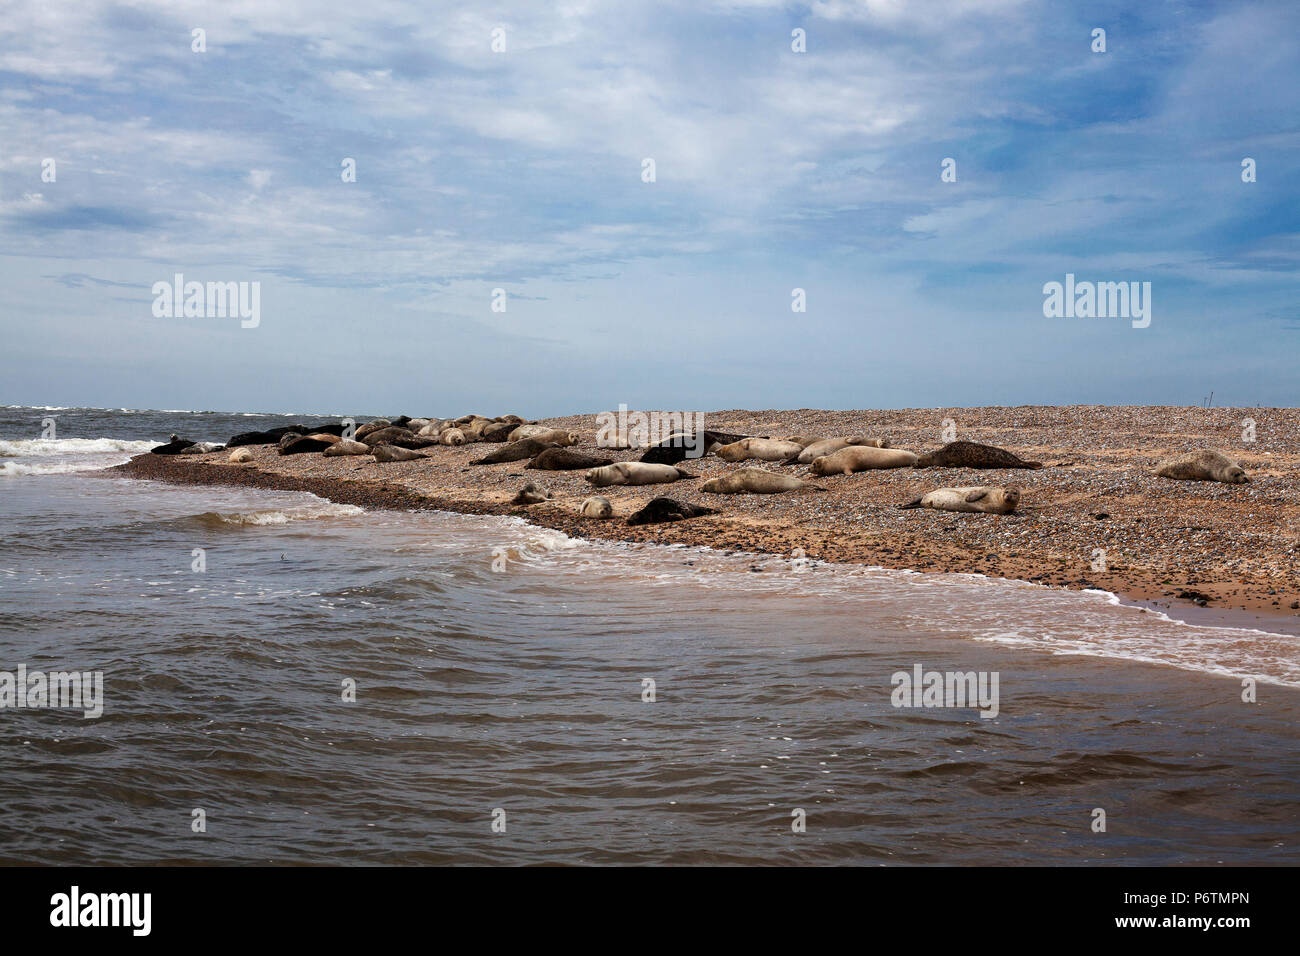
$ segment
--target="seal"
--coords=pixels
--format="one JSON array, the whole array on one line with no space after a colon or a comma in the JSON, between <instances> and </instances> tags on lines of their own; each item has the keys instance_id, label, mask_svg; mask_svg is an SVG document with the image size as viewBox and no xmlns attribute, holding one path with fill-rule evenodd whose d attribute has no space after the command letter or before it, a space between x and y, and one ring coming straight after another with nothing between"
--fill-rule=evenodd
<instances>
[{"instance_id":1,"label":"seal","mask_svg":"<svg viewBox=\"0 0 1300 956\"><path fill-rule=\"evenodd\" d=\"M253 456L250 450L245 447L239 447L229 455L229 461L233 463L246 463L253 461Z\"/></svg>"},{"instance_id":2,"label":"seal","mask_svg":"<svg viewBox=\"0 0 1300 956\"><path fill-rule=\"evenodd\" d=\"M150 454L163 455L175 455L181 453L184 449L194 446L195 442L178 438L174 433L167 443L155 447L150 450Z\"/></svg>"},{"instance_id":3,"label":"seal","mask_svg":"<svg viewBox=\"0 0 1300 956\"><path fill-rule=\"evenodd\" d=\"M507 441L510 434L517 426L514 422L495 422L483 428L481 435L484 442L499 443L503 443Z\"/></svg>"},{"instance_id":4,"label":"seal","mask_svg":"<svg viewBox=\"0 0 1300 956\"><path fill-rule=\"evenodd\" d=\"M1004 486L974 486L936 489L899 506L903 509L926 508L953 512L984 513L1002 515L1014 513L1020 500L1021 492L1017 485Z\"/></svg>"},{"instance_id":5,"label":"seal","mask_svg":"<svg viewBox=\"0 0 1300 956\"><path fill-rule=\"evenodd\" d=\"M787 463L809 464L818 457L829 455L846 447L853 446L887 448L891 446L887 440L858 437L832 438L818 440L804 446L802 451L795 457L791 459L787 459Z\"/></svg>"},{"instance_id":6,"label":"seal","mask_svg":"<svg viewBox=\"0 0 1300 956\"><path fill-rule=\"evenodd\" d=\"M446 446L459 446L466 443L466 436L460 428L453 427L442 431L437 437L437 441Z\"/></svg>"},{"instance_id":7,"label":"seal","mask_svg":"<svg viewBox=\"0 0 1300 956\"><path fill-rule=\"evenodd\" d=\"M686 503L667 497L656 497L641 509L630 516L625 523L629 526L676 521L718 513L716 509Z\"/></svg>"},{"instance_id":8,"label":"seal","mask_svg":"<svg viewBox=\"0 0 1300 956\"><path fill-rule=\"evenodd\" d=\"M292 432L302 435L308 433L308 429L301 425L290 425L267 430L241 433L234 436L226 443L227 447L233 448L247 445L268 444L276 444L286 432Z\"/></svg>"},{"instance_id":9,"label":"seal","mask_svg":"<svg viewBox=\"0 0 1300 956\"><path fill-rule=\"evenodd\" d=\"M636 462L618 462L613 464L592 469L583 477L594 486L601 487L616 485L641 485L673 482L683 478L690 479L697 477L670 465Z\"/></svg>"},{"instance_id":10,"label":"seal","mask_svg":"<svg viewBox=\"0 0 1300 956\"><path fill-rule=\"evenodd\" d=\"M708 480L701 487L700 491L717 494L773 494L802 489L811 489L825 492L827 489L788 475L782 475L762 469L750 467L740 469L724 476Z\"/></svg>"},{"instance_id":11,"label":"seal","mask_svg":"<svg viewBox=\"0 0 1300 956\"><path fill-rule=\"evenodd\" d=\"M1249 483L1250 479L1240 464L1223 453L1215 450L1202 449L1169 458L1159 463L1154 473L1158 476L1172 479L1187 480L1213 481L1235 484Z\"/></svg>"},{"instance_id":12,"label":"seal","mask_svg":"<svg viewBox=\"0 0 1300 956\"><path fill-rule=\"evenodd\" d=\"M225 446L217 443L207 442L197 442L181 450L179 454L186 455L191 455L204 454L216 451L223 450Z\"/></svg>"},{"instance_id":13,"label":"seal","mask_svg":"<svg viewBox=\"0 0 1300 956\"><path fill-rule=\"evenodd\" d=\"M321 454L325 457L354 456L367 455L371 454L371 447L361 442L346 439L342 439L325 449Z\"/></svg>"},{"instance_id":14,"label":"seal","mask_svg":"<svg viewBox=\"0 0 1300 956\"><path fill-rule=\"evenodd\" d=\"M957 441L946 444L942 448L919 457L914 467L918 468L939 467L961 467L983 469L1009 468L1014 469L1040 469L1044 465L1040 462L1023 460L1013 453L997 447L964 441Z\"/></svg>"},{"instance_id":15,"label":"seal","mask_svg":"<svg viewBox=\"0 0 1300 956\"><path fill-rule=\"evenodd\" d=\"M750 436L722 432L707 429L703 431L702 441L697 437L698 433L679 433L669 436L656 445L649 447L640 458L641 462L676 465L690 457L701 457L715 451L717 447L739 441ZM615 436L616 441L621 440L626 443L621 446L616 444L612 447L633 447L633 441L637 436L634 434Z\"/></svg>"},{"instance_id":16,"label":"seal","mask_svg":"<svg viewBox=\"0 0 1300 956\"><path fill-rule=\"evenodd\" d=\"M866 470L895 468L913 466L917 460L917 456L908 451L900 449L888 449L854 445L843 448L829 455L816 458L811 462L810 469L811 473L818 476L827 475L849 474Z\"/></svg>"},{"instance_id":17,"label":"seal","mask_svg":"<svg viewBox=\"0 0 1300 956\"><path fill-rule=\"evenodd\" d=\"M804 446L792 441L757 438L746 438L731 444L719 446L716 450L717 457L730 462L737 462L753 459L769 461L783 461L799 455Z\"/></svg>"},{"instance_id":18,"label":"seal","mask_svg":"<svg viewBox=\"0 0 1300 956\"><path fill-rule=\"evenodd\" d=\"M372 446L370 450L376 461L381 463L407 461L426 458L428 456L400 446L385 444Z\"/></svg>"},{"instance_id":19,"label":"seal","mask_svg":"<svg viewBox=\"0 0 1300 956\"><path fill-rule=\"evenodd\" d=\"M553 442L557 445L566 446L577 445L580 441L580 437L577 433L560 429L555 429L539 425L522 425L515 428L509 435L509 441L516 441L528 438L537 438Z\"/></svg>"},{"instance_id":20,"label":"seal","mask_svg":"<svg viewBox=\"0 0 1300 956\"><path fill-rule=\"evenodd\" d=\"M470 465L480 465L504 463L524 460L533 458L548 448L557 447L554 443L532 438L528 438L517 441L513 441L480 459L471 461Z\"/></svg>"},{"instance_id":21,"label":"seal","mask_svg":"<svg viewBox=\"0 0 1300 956\"><path fill-rule=\"evenodd\" d=\"M510 505L525 506L536 504L552 498L553 494L549 491L541 488L534 483L529 482L519 491L511 501Z\"/></svg>"},{"instance_id":22,"label":"seal","mask_svg":"<svg viewBox=\"0 0 1300 956\"><path fill-rule=\"evenodd\" d=\"M360 426L354 431L353 440L360 440L372 432L392 426L392 422L388 419L380 418Z\"/></svg>"},{"instance_id":23,"label":"seal","mask_svg":"<svg viewBox=\"0 0 1300 956\"><path fill-rule=\"evenodd\" d=\"M598 519L607 519L613 516L613 506L607 498L600 496L592 496L583 501L580 512L583 517Z\"/></svg>"},{"instance_id":24,"label":"seal","mask_svg":"<svg viewBox=\"0 0 1300 956\"><path fill-rule=\"evenodd\" d=\"M598 458L578 452L568 448L554 447L544 450L529 462L525 467L529 469L555 471L597 468L613 464L612 460Z\"/></svg>"}]
</instances>

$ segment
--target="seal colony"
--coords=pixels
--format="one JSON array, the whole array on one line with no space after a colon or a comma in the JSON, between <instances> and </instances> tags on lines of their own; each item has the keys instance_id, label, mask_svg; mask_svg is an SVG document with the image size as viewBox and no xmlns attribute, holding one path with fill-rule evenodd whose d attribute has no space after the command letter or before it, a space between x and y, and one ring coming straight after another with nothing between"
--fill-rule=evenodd
<instances>
[{"instance_id":1,"label":"seal colony","mask_svg":"<svg viewBox=\"0 0 1300 956\"><path fill-rule=\"evenodd\" d=\"M122 470L144 477L305 489L339 500L388 507L436 507L469 513L526 515L530 522L582 536L683 543L787 555L799 548L810 558L933 571L966 571L1076 587L1101 587L1164 602L1190 590L1211 594L1212 601L1290 613L1300 594L1300 499L1291 476L1300 464L1300 414L1292 410L1248 410L1259 423L1259 444L1237 442L1244 410L1074 407L843 412L710 412L701 457L680 457L672 444L649 450L678 464L643 460L648 450L597 444L594 415L526 422L520 415L363 419L350 438L337 423L312 423L231 437L223 451L179 453L222 435L178 435L162 455L142 455ZM955 419L960 442L938 441L944 419ZM745 455L732 463L717 453L738 443ZM1105 571L1092 567L1097 548L1110 555ZM545 480L522 496L527 476ZM628 524L666 491L668 499Z\"/></svg>"}]
</instances>

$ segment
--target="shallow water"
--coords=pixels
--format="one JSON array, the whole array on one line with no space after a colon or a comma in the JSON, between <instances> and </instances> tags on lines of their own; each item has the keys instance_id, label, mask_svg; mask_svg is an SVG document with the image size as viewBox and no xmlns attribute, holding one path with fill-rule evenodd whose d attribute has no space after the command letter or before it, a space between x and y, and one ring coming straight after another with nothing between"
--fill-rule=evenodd
<instances>
[{"instance_id":1,"label":"shallow water","mask_svg":"<svg viewBox=\"0 0 1300 956\"><path fill-rule=\"evenodd\" d=\"M98 720L65 710L0 709L0 862L461 863L1297 863L1300 787L1300 638L1251 630L1188 626L1116 604L1112 597L986 579L791 563L779 558L577 540L514 519L362 510L301 494L137 482L92 471L138 450L101 443L164 440L171 430L202 440L319 416L276 418L85 410L0 409L0 669L101 669L106 703ZM998 716L986 720L973 708L894 708L891 675L914 669L998 673ZM100 445L30 444L48 414L58 414L59 441L95 439ZM1241 702L1242 677L1258 680L1258 704ZM1092 832L1093 809L1105 809L1107 832ZM793 810L806 811L806 833L791 832ZM194 809L206 812L206 834L191 831ZM343 701L343 680L356 681L356 703ZM644 679L655 681L655 701L642 700ZM492 831L495 811L504 810L505 832Z\"/></svg>"}]
</instances>

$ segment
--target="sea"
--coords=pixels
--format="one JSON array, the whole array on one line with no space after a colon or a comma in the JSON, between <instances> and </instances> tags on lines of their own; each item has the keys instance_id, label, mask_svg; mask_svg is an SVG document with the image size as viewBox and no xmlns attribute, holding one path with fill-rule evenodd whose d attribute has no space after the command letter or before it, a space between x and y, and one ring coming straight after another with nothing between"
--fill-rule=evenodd
<instances>
[{"instance_id":1,"label":"sea","mask_svg":"<svg viewBox=\"0 0 1300 956\"><path fill-rule=\"evenodd\" d=\"M695 548L580 540L512 518L358 509L304 493L160 484L107 471L176 434L220 442L241 431L341 420L323 415L7 406L0 417L0 864L467 865L1272 865L1300 863L1300 637L1264 629L1187 623L1100 591L1078 592L970 575L915 573Z\"/></svg>"}]
</instances>

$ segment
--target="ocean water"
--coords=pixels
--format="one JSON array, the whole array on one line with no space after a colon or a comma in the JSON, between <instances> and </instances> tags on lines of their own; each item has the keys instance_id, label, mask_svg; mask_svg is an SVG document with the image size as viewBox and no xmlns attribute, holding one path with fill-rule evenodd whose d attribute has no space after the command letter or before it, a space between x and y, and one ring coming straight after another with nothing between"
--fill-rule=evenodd
<instances>
[{"instance_id":1,"label":"ocean water","mask_svg":"<svg viewBox=\"0 0 1300 956\"><path fill-rule=\"evenodd\" d=\"M1294 864L1300 861L1300 638L1256 630L1192 626L1118 603L1114 597L981 578L794 563L785 558L578 540L510 518L365 510L298 493L161 485L104 472L173 432L208 440L319 416L0 407L0 671L101 671L103 715L68 709L0 708L0 863L469 864ZM894 707L894 676L916 669L998 675L997 716L969 707ZM1242 702L1243 678L1255 680L1257 701ZM58 437L41 439L42 419L53 417Z\"/></svg>"}]
</instances>

